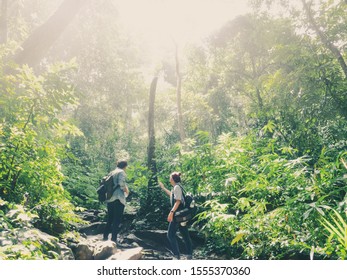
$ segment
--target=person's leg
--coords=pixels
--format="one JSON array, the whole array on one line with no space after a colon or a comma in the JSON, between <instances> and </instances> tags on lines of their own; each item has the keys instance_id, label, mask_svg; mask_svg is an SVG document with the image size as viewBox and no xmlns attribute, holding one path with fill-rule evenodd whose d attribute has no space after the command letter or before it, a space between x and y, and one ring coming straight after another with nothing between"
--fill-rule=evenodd
<instances>
[{"instance_id":1,"label":"person's leg","mask_svg":"<svg viewBox=\"0 0 347 280\"><path fill-rule=\"evenodd\" d=\"M111 240L117 243L117 236L120 229L120 225L124 211L125 206L118 200L116 200L115 203L114 214L114 218L112 228L112 236Z\"/></svg>"},{"instance_id":2,"label":"person's leg","mask_svg":"<svg viewBox=\"0 0 347 280\"><path fill-rule=\"evenodd\" d=\"M188 259L192 259L192 252L193 252L192 248L192 244L189 233L187 224L186 226L179 226L180 233L181 233L186 247L187 253L187 257Z\"/></svg>"},{"instance_id":3,"label":"person's leg","mask_svg":"<svg viewBox=\"0 0 347 280\"><path fill-rule=\"evenodd\" d=\"M108 236L111 231L112 225L114 218L114 209L115 205L114 202L110 202L112 203L107 203L107 222L104 230L103 237L104 240L108 240Z\"/></svg>"},{"instance_id":4,"label":"person's leg","mask_svg":"<svg viewBox=\"0 0 347 280\"><path fill-rule=\"evenodd\" d=\"M175 258L179 259L180 257L179 249L176 237L176 233L178 225L176 222L173 221L169 223L168 231L167 236L167 237L171 246L172 252Z\"/></svg>"}]
</instances>

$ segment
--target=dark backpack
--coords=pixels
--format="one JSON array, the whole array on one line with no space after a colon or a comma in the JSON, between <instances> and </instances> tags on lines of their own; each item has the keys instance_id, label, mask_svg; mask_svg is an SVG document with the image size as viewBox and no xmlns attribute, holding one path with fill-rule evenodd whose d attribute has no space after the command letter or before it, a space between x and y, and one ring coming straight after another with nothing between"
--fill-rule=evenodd
<instances>
[{"instance_id":1,"label":"dark backpack","mask_svg":"<svg viewBox=\"0 0 347 280\"><path fill-rule=\"evenodd\" d=\"M98 198L98 199L100 202L104 202L109 199L111 198L113 193L116 188L114 184L113 176L111 172L110 174L109 174L101 179L100 184L97 190ZM119 186L118 184L117 187Z\"/></svg>"},{"instance_id":2,"label":"dark backpack","mask_svg":"<svg viewBox=\"0 0 347 280\"><path fill-rule=\"evenodd\" d=\"M192 194L190 193L186 193L184 189L180 184L179 186L181 187L184 201L184 204L182 208L179 208L179 210L175 212L174 218L176 222L185 222L189 221L194 217L197 210L197 206L195 202L195 200Z\"/></svg>"}]
</instances>

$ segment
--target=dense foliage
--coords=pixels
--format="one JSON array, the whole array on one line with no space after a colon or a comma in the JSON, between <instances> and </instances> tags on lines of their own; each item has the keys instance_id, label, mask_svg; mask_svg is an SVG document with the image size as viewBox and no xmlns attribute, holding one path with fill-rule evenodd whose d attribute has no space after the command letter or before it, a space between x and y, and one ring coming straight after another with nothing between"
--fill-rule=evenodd
<instances>
[{"instance_id":1,"label":"dense foliage","mask_svg":"<svg viewBox=\"0 0 347 280\"><path fill-rule=\"evenodd\" d=\"M1 163L0 176L1 180L0 191L2 198L11 202L24 204L38 214L40 218L37 222L39 227L49 232L62 232L74 218L73 210L68 193L62 187L63 176L61 172L60 159L66 156L64 136L67 133L79 133L78 129L67 123L61 115L61 110L64 105L68 111L68 104L74 105L76 101L73 92L73 88L68 81L68 77L72 65L60 65L51 66L46 72L36 76L31 69L25 66L16 73L4 76L1 81L2 89L7 94L2 94L0 100L2 105L0 134L1 144Z\"/></svg>"},{"instance_id":2,"label":"dense foliage","mask_svg":"<svg viewBox=\"0 0 347 280\"><path fill-rule=\"evenodd\" d=\"M265 137L257 138L254 134L240 139L226 134L220 136L216 146L194 144L194 151L180 156L179 166L186 176L187 185L200 191L212 194L204 205L207 209L199 215L198 223L210 241L213 248L223 251L228 257L246 259L294 259L301 258L308 259L311 253L317 258L345 258L345 223L335 218L336 224L329 225L340 231L343 236L338 242L332 241L325 243L327 233L323 229L323 224L331 219L325 218L332 209L345 210L347 201L345 179L346 170L344 164L347 155L345 151L330 157L328 151L323 151L317 163L313 167L309 164L311 160L308 156L294 157L286 147L281 147L276 139Z\"/></svg>"},{"instance_id":3,"label":"dense foliage","mask_svg":"<svg viewBox=\"0 0 347 280\"><path fill-rule=\"evenodd\" d=\"M0 252L0 259L39 259L56 258L56 241L41 243L35 239L21 247L18 236L22 228L30 230L35 227L60 238L73 229L79 221L76 210L104 208L97 200L95 190L101 177L114 168L118 159L129 159L128 179L134 205L138 206L137 227L165 229L169 200L159 189L148 189L148 169L146 165L148 102L149 84L146 79L161 68L165 81L160 74L155 106L156 161L159 179L168 187L169 174L175 170L182 172L185 188L196 195L201 205L193 226L207 239L206 254L217 253L228 259L347 259L347 81L346 62L347 26L345 1L302 1L303 7L293 6L290 0L252 1L254 13L241 16L229 22L199 45L190 45L184 51L181 65L183 121L186 139L180 139L178 123L174 54L152 70L145 49L123 32L117 21L117 11L112 1L89 1L36 66L16 65L13 55L36 28L44 23L61 1L29 0L38 10L34 12L22 1L13 1L7 20L8 37L0 46L0 243L5 234L12 240ZM284 8L284 15L270 15L272 5Z\"/></svg>"}]
</instances>

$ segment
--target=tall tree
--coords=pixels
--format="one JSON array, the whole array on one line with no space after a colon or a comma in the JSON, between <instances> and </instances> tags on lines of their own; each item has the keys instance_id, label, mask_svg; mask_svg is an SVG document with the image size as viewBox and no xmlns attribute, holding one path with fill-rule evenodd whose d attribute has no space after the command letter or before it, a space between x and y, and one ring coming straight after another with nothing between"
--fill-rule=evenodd
<instances>
[{"instance_id":1,"label":"tall tree","mask_svg":"<svg viewBox=\"0 0 347 280\"><path fill-rule=\"evenodd\" d=\"M177 101L178 123L181 144L183 142L185 138L185 134L183 121L182 106L182 95L181 91L182 85L182 79L180 71L180 66L178 52L178 46L176 42L175 44L175 61L176 65L175 70L176 68L176 79L177 83L176 87Z\"/></svg>"},{"instance_id":2,"label":"tall tree","mask_svg":"<svg viewBox=\"0 0 347 280\"><path fill-rule=\"evenodd\" d=\"M157 184L157 170L155 154L155 130L154 123L155 99L156 89L158 77L154 77L151 84L150 91L149 103L148 126L148 136L149 140L148 149L148 157L147 162L149 173L148 189L147 206L152 202L153 187Z\"/></svg>"}]
</instances>

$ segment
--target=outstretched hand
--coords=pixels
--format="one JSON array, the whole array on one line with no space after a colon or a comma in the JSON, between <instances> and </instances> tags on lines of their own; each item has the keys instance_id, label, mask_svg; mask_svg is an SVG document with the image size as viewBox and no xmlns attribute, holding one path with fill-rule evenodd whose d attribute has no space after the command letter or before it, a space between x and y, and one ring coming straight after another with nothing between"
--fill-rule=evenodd
<instances>
[{"instance_id":1,"label":"outstretched hand","mask_svg":"<svg viewBox=\"0 0 347 280\"><path fill-rule=\"evenodd\" d=\"M158 184L165 193L169 196L171 195L171 192L167 189L165 187L163 183L159 181L158 180Z\"/></svg>"}]
</instances>

